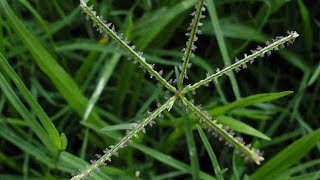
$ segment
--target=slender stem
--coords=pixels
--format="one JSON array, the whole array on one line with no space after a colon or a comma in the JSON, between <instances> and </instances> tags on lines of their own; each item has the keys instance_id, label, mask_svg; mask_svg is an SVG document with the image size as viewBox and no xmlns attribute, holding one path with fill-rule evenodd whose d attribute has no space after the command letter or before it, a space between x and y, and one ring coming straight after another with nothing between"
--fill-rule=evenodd
<instances>
[{"instance_id":1,"label":"slender stem","mask_svg":"<svg viewBox=\"0 0 320 180\"><path fill-rule=\"evenodd\" d=\"M165 110L170 110L172 107L176 99L176 96L173 96L165 103L157 109L148 117L143 120L134 126L135 127L115 145L110 147L104 155L96 161L89 167L88 168L72 178L71 180L78 180L82 179L86 177L94 170L105 164L106 161L111 161L111 156L116 155L118 151L128 145L134 137L136 137L140 131L144 132L144 128L152 121L156 118Z\"/></svg>"},{"instance_id":2,"label":"slender stem","mask_svg":"<svg viewBox=\"0 0 320 180\"><path fill-rule=\"evenodd\" d=\"M245 146L245 145L230 134L223 128L222 124L220 124L215 120L211 120L211 117L207 117L209 116L203 112L192 103L189 101L184 97L180 96L181 99L184 103L187 106L195 113L199 116L203 123L204 123L211 128L220 135L228 142L232 144L236 149L238 149L245 155L251 159L259 165L261 161L262 161L265 159L262 157L252 149L249 148Z\"/></svg>"},{"instance_id":3,"label":"slender stem","mask_svg":"<svg viewBox=\"0 0 320 180\"><path fill-rule=\"evenodd\" d=\"M185 50L183 58L183 62L181 72L179 76L178 83L178 88L181 89L182 89L183 81L185 77L188 65L189 62L194 50L194 42L196 41L197 37L198 29L200 22L201 19L204 1L205 0L199 0L196 6L196 9L194 17L192 21L192 26L191 31L192 32L188 33L190 37L187 43L187 46Z\"/></svg>"},{"instance_id":4,"label":"slender stem","mask_svg":"<svg viewBox=\"0 0 320 180\"><path fill-rule=\"evenodd\" d=\"M208 77L192 85L186 86L182 91L182 93L186 93L194 90L204 85L233 70L247 63L252 60L261 56L268 52L276 49L281 45L285 44L287 42L292 41L300 35L296 32L292 32L292 33L285 37L277 41L276 41L269 45L261 49L237 62L229 66L228 66L220 71L215 73Z\"/></svg>"},{"instance_id":5,"label":"slender stem","mask_svg":"<svg viewBox=\"0 0 320 180\"><path fill-rule=\"evenodd\" d=\"M126 50L134 59L135 60L139 62L141 66L149 72L151 76L153 76L165 87L169 90L175 93L177 92L176 88L168 83L158 72L153 69L152 65L146 62L145 58L144 58L140 55L131 47L120 37L116 34L116 32L107 25L101 17L97 16L95 11L94 11L89 7L87 6L86 1L82 0L80 2L80 6L84 12L88 15L99 28L99 30L101 30L108 34L110 37L122 46L122 48Z\"/></svg>"}]
</instances>

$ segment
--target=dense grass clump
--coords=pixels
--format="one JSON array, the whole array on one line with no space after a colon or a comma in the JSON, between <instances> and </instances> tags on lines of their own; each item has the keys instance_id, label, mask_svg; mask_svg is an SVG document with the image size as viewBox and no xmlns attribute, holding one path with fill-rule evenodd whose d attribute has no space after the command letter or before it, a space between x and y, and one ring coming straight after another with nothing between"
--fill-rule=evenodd
<instances>
[{"instance_id":1,"label":"dense grass clump","mask_svg":"<svg viewBox=\"0 0 320 180\"><path fill-rule=\"evenodd\" d=\"M0 130L0 179L85 179L294 179L318 179L320 175L319 141L320 137L318 107L320 103L319 95L320 79L318 19L316 5L301 1L270 1L266 2L194 0L129 1L53 1L48 2L24 0L14 1L0 0Z\"/></svg>"}]
</instances>

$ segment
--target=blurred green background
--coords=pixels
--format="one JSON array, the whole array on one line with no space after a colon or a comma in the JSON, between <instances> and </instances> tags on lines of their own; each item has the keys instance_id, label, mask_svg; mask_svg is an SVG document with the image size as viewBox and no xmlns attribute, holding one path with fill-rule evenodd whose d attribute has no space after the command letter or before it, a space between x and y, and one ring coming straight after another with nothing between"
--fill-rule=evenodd
<instances>
[{"instance_id":1,"label":"blurred green background","mask_svg":"<svg viewBox=\"0 0 320 180\"><path fill-rule=\"evenodd\" d=\"M165 92L157 87L155 80L144 74L141 68L129 61L122 51L107 37L103 37L80 13L79 1L63 0L42 1L38 0L0 0L0 52L13 68L22 81L15 85L13 72L7 73L9 66L1 65L1 69L0 114L0 179L68 179L71 173L83 168L96 153L101 153L104 148L114 143L116 138L123 133L116 125L131 123L143 118L148 110L153 110L159 102L164 102ZM320 47L320 1L284 0L207 0L212 2L205 13L208 17L203 21L202 34L197 43L196 57L192 59L193 65L189 72L189 79L184 84L192 84L206 77L206 72L212 73L217 68L222 68L236 57L242 58L245 53L250 54L250 50L264 45L265 41L279 35L286 35L287 30L296 30L300 35L295 43L284 50L273 52L271 56L260 59L237 74L230 80L227 76L220 78L219 85L212 84L207 88L200 88L193 97L196 104L200 104L224 123L243 122L245 126L235 125L245 141L264 151L265 161L261 166L246 162L232 150L209 134L207 136L225 179L279 179L316 179L320 177L320 136L319 129ZM160 120L154 128L148 128L147 135L143 135L130 147L120 152L120 157L113 159L112 163L94 175L93 179L207 179L222 178L213 171L219 168L209 156L196 127L196 121L192 121L191 128L185 122L188 116L177 105L172 111L165 113L165 118ZM165 78L175 77L175 70L181 62L182 50L187 40L186 34L196 0L139 0L133 1L89 0L99 14L114 24L118 32L122 32L143 52L148 62L156 64L156 71L163 70ZM56 128L51 128L65 134L61 136L61 147L56 149L39 137L36 131L37 127L31 127L27 119L33 119L39 112L40 104ZM106 83L88 120L82 121L88 102L100 80ZM253 101L245 100L231 110L216 114L219 106L228 107L232 102L251 95L261 98ZM24 84L37 101L35 105L30 105L31 100L25 98L28 91L20 90L19 85ZM258 95L264 93L277 93L283 91L293 91L293 93L267 94L265 99ZM253 133L248 133L249 126L255 129ZM19 103L28 104L25 108ZM29 115L24 118L21 112ZM43 116L38 119L47 119ZM287 151L281 151L290 147Z\"/></svg>"}]
</instances>

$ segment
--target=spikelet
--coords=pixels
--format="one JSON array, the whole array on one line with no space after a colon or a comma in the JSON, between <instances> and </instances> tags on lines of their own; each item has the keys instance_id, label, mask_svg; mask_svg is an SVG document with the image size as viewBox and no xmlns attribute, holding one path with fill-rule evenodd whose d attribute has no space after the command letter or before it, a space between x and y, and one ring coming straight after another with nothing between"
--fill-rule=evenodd
<instances>
[{"instance_id":1,"label":"spikelet","mask_svg":"<svg viewBox=\"0 0 320 180\"><path fill-rule=\"evenodd\" d=\"M200 105L196 106L185 98L183 97L181 98L184 104L191 110L188 111L192 111L195 115L195 119L199 119L201 125L206 129L215 137L219 139L219 141L225 141L226 145L230 147L234 147L237 151L238 150L240 155L244 156L244 157L253 161L257 164L259 165L264 159L261 155L263 154L259 151L250 147L252 146L249 144L246 145L242 138L238 136L233 136L236 134L226 126L224 126L216 121L218 120L213 120L212 118L207 111L203 110L203 109Z\"/></svg>"},{"instance_id":2,"label":"spikelet","mask_svg":"<svg viewBox=\"0 0 320 180\"><path fill-rule=\"evenodd\" d=\"M267 41L265 47L263 48L259 46L254 50L251 50L252 54L248 55L244 53L244 58L240 60L237 58L235 58L235 62L233 64L226 67L221 70L220 69L216 69L216 73L215 73L196 83L192 85L185 87L182 93L186 93L194 90L214 80L215 80L223 75L227 75L228 73L229 72L234 71L238 73L241 69L246 69L247 67L247 63L253 63L255 59L259 58L260 57L264 57L264 55L270 56L272 51L275 51L285 47L285 45L289 45L292 44L299 35L297 32L293 31L288 31L287 33L288 35L284 37L282 36L277 36L276 38L272 39L272 42Z\"/></svg>"},{"instance_id":3,"label":"spikelet","mask_svg":"<svg viewBox=\"0 0 320 180\"><path fill-rule=\"evenodd\" d=\"M148 125L153 126L155 123L154 119L159 118L163 118L162 111L171 109L176 99L176 97L174 96L161 106L161 104L153 113L149 113L150 115L146 118L136 123L132 123L131 125L131 129L126 131L126 135L122 138L120 138L118 143L115 145L108 148L107 148L103 151L104 155L96 154L97 160L92 160L91 162L91 166L82 171L81 172L81 173L73 177L72 180L79 180L84 178L88 176L93 170L97 170L100 166L106 165L106 162L111 162L111 157L114 156L118 156L118 151L123 148L124 148L132 143L132 139L138 137L138 133L140 132L144 133L146 132L145 127Z\"/></svg>"},{"instance_id":4,"label":"spikelet","mask_svg":"<svg viewBox=\"0 0 320 180\"><path fill-rule=\"evenodd\" d=\"M204 0L198 0L195 6L195 11L190 14L193 18L188 29L191 31L185 34L188 38L188 40L186 43L186 48L183 48L182 52L184 53L182 58L183 62L182 66L180 68L181 71L178 82L178 87L182 87L183 81L184 79L188 79L188 75L187 77L186 72L187 68L191 65L189 65L190 58L194 57L194 52L197 48L198 47L194 44L198 39L198 35L202 34L201 30L199 29L203 24L199 21L205 17L202 13L205 11L204 2Z\"/></svg>"},{"instance_id":5,"label":"spikelet","mask_svg":"<svg viewBox=\"0 0 320 180\"><path fill-rule=\"evenodd\" d=\"M128 39L124 38L124 34L117 34L115 26L111 23L109 23L100 16L97 16L95 10L94 12L93 6L88 7L86 3L88 1L81 0L80 2L80 6L83 12L86 16L87 20L91 19L93 22L93 26L97 28L97 31L101 33L104 36L109 36L121 47L129 54L130 60L132 59L134 63L139 63L141 68L143 68L144 71L149 73L150 77L154 77L164 86L169 90L173 92L176 92L176 88L169 84L159 73L155 71L151 65L147 63L145 57L144 59L143 54L142 52L138 52L134 49L136 49L136 46L132 45L130 45L130 41Z\"/></svg>"}]
</instances>

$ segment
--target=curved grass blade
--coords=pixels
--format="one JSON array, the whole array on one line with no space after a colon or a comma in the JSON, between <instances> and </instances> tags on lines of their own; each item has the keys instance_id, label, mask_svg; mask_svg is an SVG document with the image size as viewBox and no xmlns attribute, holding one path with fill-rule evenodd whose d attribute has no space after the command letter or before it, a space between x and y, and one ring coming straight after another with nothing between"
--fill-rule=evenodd
<instances>
[{"instance_id":1,"label":"curved grass blade","mask_svg":"<svg viewBox=\"0 0 320 180\"><path fill-rule=\"evenodd\" d=\"M256 171L255 173L250 176L250 179L261 179L270 180L275 178L286 170L290 167L298 162L303 157L313 148L319 143L320 137L320 129L317 130L297 140L279 153L270 160Z\"/></svg>"},{"instance_id":2,"label":"curved grass blade","mask_svg":"<svg viewBox=\"0 0 320 180\"><path fill-rule=\"evenodd\" d=\"M78 114L82 116L84 114L88 100L86 98L83 94L78 86L70 76L57 62L53 57L42 45L39 41L25 26L18 18L14 13L8 4L6 0L0 0L0 7L1 13L5 14L7 18L7 22L9 22L11 26L16 33L22 40L25 45L31 53L35 61L40 68L50 79L54 85L60 93L68 103ZM107 124L102 121L96 113L92 113L89 120L98 125L104 126Z\"/></svg>"},{"instance_id":3,"label":"curved grass blade","mask_svg":"<svg viewBox=\"0 0 320 180\"><path fill-rule=\"evenodd\" d=\"M1 53L0 54L0 69L5 72L8 77L12 80L24 98L35 113L39 120L40 120L41 124L40 126L42 125L46 132L46 136L50 137L51 142L57 149L61 149L64 145L62 142L58 132L56 128L48 116L42 108L38 103L33 97L22 81ZM16 105L20 104L21 109L25 109L23 113L27 113L27 109L21 102ZM29 118L33 119L31 114L31 117L25 117L25 121ZM28 124L30 125L28 126L32 128L32 124ZM20 113L23 117L23 114L20 110ZM2 81L4 81L3 77L1 77ZM17 102L19 101L16 98ZM10 91L8 93L12 91L10 89ZM9 86L8 83L7 86ZM14 94L11 95L14 96ZM6 84L1 84L4 85Z\"/></svg>"}]
</instances>

